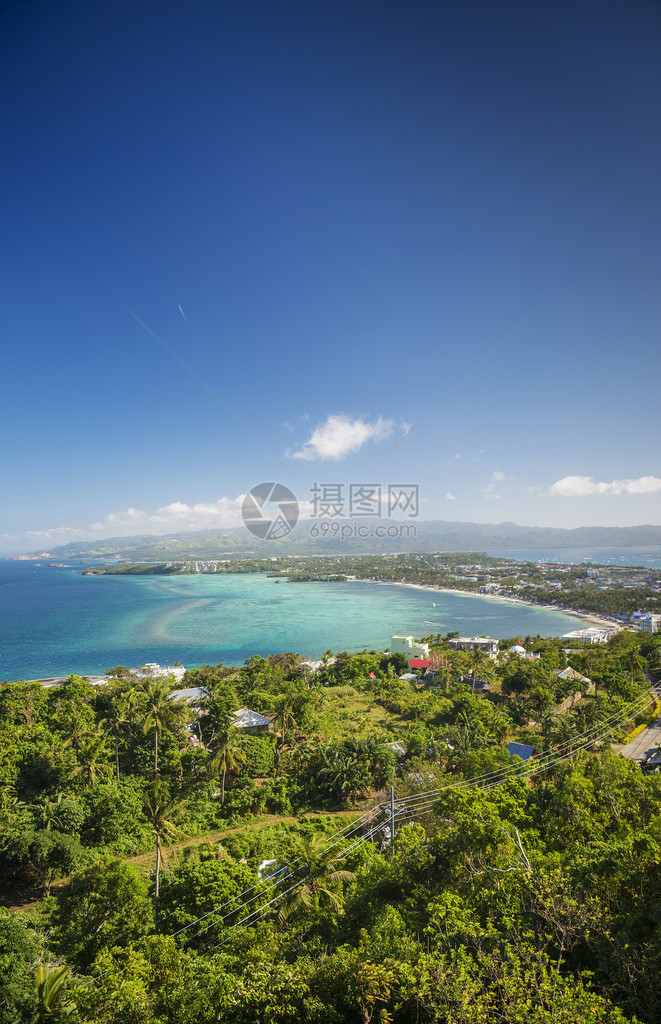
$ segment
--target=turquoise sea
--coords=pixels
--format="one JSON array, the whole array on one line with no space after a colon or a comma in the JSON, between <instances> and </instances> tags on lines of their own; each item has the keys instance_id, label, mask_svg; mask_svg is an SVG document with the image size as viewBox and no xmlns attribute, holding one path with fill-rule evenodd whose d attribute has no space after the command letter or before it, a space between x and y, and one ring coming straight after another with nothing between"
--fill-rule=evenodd
<instances>
[{"instance_id":1,"label":"turquoise sea","mask_svg":"<svg viewBox=\"0 0 661 1024\"><path fill-rule=\"evenodd\" d=\"M259 574L145 578L80 575L80 564L55 569L45 564L0 560L0 680L28 679L73 673L98 674L119 663L131 668L152 660L168 665L177 660L188 666L212 663L240 664L251 655L293 651L316 658L326 650L386 649L391 635L401 633L419 635L456 630L470 635L487 634L497 637L561 634L580 627L584 620L575 616L486 598L363 582L292 584Z\"/></svg>"}]
</instances>

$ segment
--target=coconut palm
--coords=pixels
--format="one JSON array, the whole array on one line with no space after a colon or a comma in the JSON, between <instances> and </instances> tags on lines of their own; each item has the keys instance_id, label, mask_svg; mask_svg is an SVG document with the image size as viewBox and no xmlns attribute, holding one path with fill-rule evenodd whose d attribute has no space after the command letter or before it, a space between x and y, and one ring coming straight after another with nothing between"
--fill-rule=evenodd
<instances>
[{"instance_id":1,"label":"coconut palm","mask_svg":"<svg viewBox=\"0 0 661 1024\"><path fill-rule=\"evenodd\" d=\"M463 710L458 716L450 733L455 751L455 755L464 754L487 745L488 740L483 722L478 718L472 718Z\"/></svg>"},{"instance_id":2,"label":"coconut palm","mask_svg":"<svg viewBox=\"0 0 661 1024\"><path fill-rule=\"evenodd\" d=\"M235 729L231 728L221 736L217 741L211 760L212 772L221 774L221 805L224 805L225 793L225 784L227 773L234 772L246 763L246 756L240 738Z\"/></svg>"},{"instance_id":3,"label":"coconut palm","mask_svg":"<svg viewBox=\"0 0 661 1024\"><path fill-rule=\"evenodd\" d=\"M275 716L274 723L276 727L280 732L280 740L284 744L286 734L292 731L296 724L294 714L294 702L293 695L289 693L284 693L279 696L275 706Z\"/></svg>"},{"instance_id":4,"label":"coconut palm","mask_svg":"<svg viewBox=\"0 0 661 1024\"><path fill-rule=\"evenodd\" d=\"M570 750L572 741L576 739L580 733L580 728L576 719L568 713L564 713L559 719L557 723L550 733L550 739L553 745L562 748L562 751L570 754L569 758L571 761L571 754Z\"/></svg>"},{"instance_id":5,"label":"coconut palm","mask_svg":"<svg viewBox=\"0 0 661 1024\"><path fill-rule=\"evenodd\" d=\"M184 707L180 702L171 700L172 687L170 682L146 680L142 686L144 715L143 722L143 733L148 733L153 727L155 740L154 775L158 776L158 765L159 741L165 729L175 730L181 723L183 717Z\"/></svg>"},{"instance_id":6,"label":"coconut palm","mask_svg":"<svg viewBox=\"0 0 661 1024\"><path fill-rule=\"evenodd\" d=\"M78 752L78 765L71 773L69 777L73 778L85 772L87 784L90 788L94 787L98 777L112 775L112 768L103 760L107 754L104 735L90 733L88 738L82 743Z\"/></svg>"},{"instance_id":7,"label":"coconut palm","mask_svg":"<svg viewBox=\"0 0 661 1024\"><path fill-rule=\"evenodd\" d=\"M502 708L491 702L486 702L481 717L485 731L492 736L499 742L504 742L511 727L512 723L510 717Z\"/></svg>"},{"instance_id":8,"label":"coconut palm","mask_svg":"<svg viewBox=\"0 0 661 1024\"><path fill-rule=\"evenodd\" d=\"M471 688L471 692L474 693L475 685L477 679L480 673L484 672L488 665L489 660L484 652L478 648L475 648L471 653L470 657L471 675L472 683Z\"/></svg>"},{"instance_id":9,"label":"coconut palm","mask_svg":"<svg viewBox=\"0 0 661 1024\"><path fill-rule=\"evenodd\" d=\"M43 797L34 804L31 809L35 817L35 823L37 827L49 830L53 829L58 830L62 830L62 821L60 817L60 811L62 802L65 798L64 794L59 793L56 800L51 800L46 796Z\"/></svg>"},{"instance_id":10,"label":"coconut palm","mask_svg":"<svg viewBox=\"0 0 661 1024\"><path fill-rule=\"evenodd\" d=\"M541 718L541 729L545 744L548 746L551 742L551 738L557 731L562 720L561 716L551 708L545 711Z\"/></svg>"},{"instance_id":11,"label":"coconut palm","mask_svg":"<svg viewBox=\"0 0 661 1024\"><path fill-rule=\"evenodd\" d=\"M63 745L72 747L77 756L81 747L95 732L93 722L80 708L74 708L67 717L65 728L68 736Z\"/></svg>"},{"instance_id":12,"label":"coconut palm","mask_svg":"<svg viewBox=\"0 0 661 1024\"><path fill-rule=\"evenodd\" d=\"M625 662L631 673L631 682L633 683L636 677L644 674L644 671L646 663L640 654L639 650L636 647L632 646L625 655Z\"/></svg>"},{"instance_id":13,"label":"coconut palm","mask_svg":"<svg viewBox=\"0 0 661 1024\"><path fill-rule=\"evenodd\" d=\"M156 779L143 796L143 806L145 815L152 826L156 841L156 856L154 902L154 928L158 933L158 914L160 873L162 854L162 842L183 834L176 826L176 820L181 814L185 805L185 801L176 801L172 798L168 787L163 781Z\"/></svg>"},{"instance_id":14,"label":"coconut palm","mask_svg":"<svg viewBox=\"0 0 661 1024\"><path fill-rule=\"evenodd\" d=\"M321 834L317 833L310 836L297 836L294 842L291 868L301 880L301 886L290 894L281 907L278 914L278 923L283 924L295 915L303 915L316 910L323 903L339 912L344 902L340 887L344 883L354 880L355 874L345 868L345 858L342 851Z\"/></svg>"},{"instance_id":15,"label":"coconut palm","mask_svg":"<svg viewBox=\"0 0 661 1024\"><path fill-rule=\"evenodd\" d=\"M120 782L119 752L120 739L125 735L129 734L134 720L132 710L125 699L120 698L113 705L111 709L105 717L101 719L100 723L113 738L114 742L116 773L117 782Z\"/></svg>"}]
</instances>

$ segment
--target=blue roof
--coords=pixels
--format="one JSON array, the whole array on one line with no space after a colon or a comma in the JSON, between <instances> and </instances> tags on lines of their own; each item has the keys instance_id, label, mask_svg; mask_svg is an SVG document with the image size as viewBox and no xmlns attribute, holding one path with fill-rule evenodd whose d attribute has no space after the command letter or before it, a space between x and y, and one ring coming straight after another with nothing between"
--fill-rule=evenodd
<instances>
[{"instance_id":1,"label":"blue roof","mask_svg":"<svg viewBox=\"0 0 661 1024\"><path fill-rule=\"evenodd\" d=\"M519 756L523 761L528 761L534 752L534 747L514 742L510 742L507 746L508 753L512 756Z\"/></svg>"}]
</instances>

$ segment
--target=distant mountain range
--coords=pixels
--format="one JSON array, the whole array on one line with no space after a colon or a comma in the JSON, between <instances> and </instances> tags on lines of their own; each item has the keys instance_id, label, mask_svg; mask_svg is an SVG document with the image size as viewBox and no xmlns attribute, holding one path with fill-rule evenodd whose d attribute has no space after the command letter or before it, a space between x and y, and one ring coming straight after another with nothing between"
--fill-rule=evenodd
<instances>
[{"instance_id":1,"label":"distant mountain range","mask_svg":"<svg viewBox=\"0 0 661 1024\"><path fill-rule=\"evenodd\" d=\"M228 530L200 531L162 536L144 535L112 538L91 542L76 542L54 548L50 554L64 560L76 557L115 557L138 561L227 558L262 558L279 555L327 555L446 551L451 552L552 548L612 547L635 547L661 545L661 526L555 528L522 526L514 523L487 524L441 521L406 521L355 519L331 521L347 526L351 523L362 528L362 536L310 536L310 529L317 521L302 521L290 535L280 540L260 541L242 527ZM378 526L415 528L415 536L378 537L373 534Z\"/></svg>"}]
</instances>

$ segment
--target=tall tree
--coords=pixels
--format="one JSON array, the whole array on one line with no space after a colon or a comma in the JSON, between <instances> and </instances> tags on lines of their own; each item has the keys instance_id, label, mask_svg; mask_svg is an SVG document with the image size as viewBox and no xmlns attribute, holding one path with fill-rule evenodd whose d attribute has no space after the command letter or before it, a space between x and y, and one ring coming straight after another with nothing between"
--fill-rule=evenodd
<instances>
[{"instance_id":1,"label":"tall tree","mask_svg":"<svg viewBox=\"0 0 661 1024\"><path fill-rule=\"evenodd\" d=\"M171 700L172 687L169 681L163 680L149 680L144 683L142 688L144 695L144 709L143 730L146 735L153 727L154 733L154 776L158 775L159 742L165 729L174 730L182 723L185 707L180 701Z\"/></svg>"},{"instance_id":2,"label":"tall tree","mask_svg":"<svg viewBox=\"0 0 661 1024\"><path fill-rule=\"evenodd\" d=\"M226 777L228 773L234 772L246 763L246 755L242 745L240 737L235 729L230 728L218 737L211 759L211 768L214 773L219 773L221 777L221 805L224 805Z\"/></svg>"},{"instance_id":3,"label":"tall tree","mask_svg":"<svg viewBox=\"0 0 661 1024\"><path fill-rule=\"evenodd\" d=\"M474 693L476 681L487 669L489 665L489 660L486 654L477 647L471 653L470 657L471 675L472 684L471 685L471 692Z\"/></svg>"},{"instance_id":4,"label":"tall tree","mask_svg":"<svg viewBox=\"0 0 661 1024\"><path fill-rule=\"evenodd\" d=\"M94 788L98 777L112 774L112 769L104 760L107 754L105 743L105 735L91 734L82 744L78 752L78 765L71 774L72 778L84 773L89 787Z\"/></svg>"},{"instance_id":5,"label":"tall tree","mask_svg":"<svg viewBox=\"0 0 661 1024\"><path fill-rule=\"evenodd\" d=\"M158 933L158 916L160 873L162 854L162 844L164 840L183 834L176 826L176 820L181 814L185 805L185 801L177 801L173 799L167 786L162 780L156 779L145 793L143 803L145 815L152 826L156 841L156 856L154 902L154 929Z\"/></svg>"},{"instance_id":6,"label":"tall tree","mask_svg":"<svg viewBox=\"0 0 661 1024\"><path fill-rule=\"evenodd\" d=\"M115 701L105 717L101 719L100 723L113 738L114 744L116 775L117 782L120 781L119 753L120 739L130 733L134 718L131 710L124 696L120 695Z\"/></svg>"},{"instance_id":7,"label":"tall tree","mask_svg":"<svg viewBox=\"0 0 661 1024\"><path fill-rule=\"evenodd\" d=\"M345 857L336 843L330 841L323 835L317 833L309 836L297 836L294 845L291 866L301 880L301 886L291 893L282 905L278 914L278 922L282 924L294 915L308 913L319 909L322 902L336 910L340 910L344 902L341 890L341 884L355 880L355 874L347 869Z\"/></svg>"}]
</instances>

